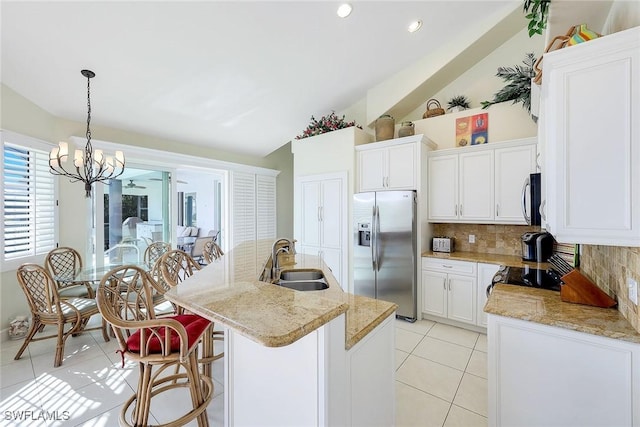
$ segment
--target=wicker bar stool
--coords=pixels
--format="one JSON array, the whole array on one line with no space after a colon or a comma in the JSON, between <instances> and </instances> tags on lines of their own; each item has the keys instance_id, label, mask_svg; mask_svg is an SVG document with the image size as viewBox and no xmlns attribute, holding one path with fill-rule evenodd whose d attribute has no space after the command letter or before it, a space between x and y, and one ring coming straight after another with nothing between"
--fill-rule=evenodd
<instances>
[{"instance_id":1,"label":"wicker bar stool","mask_svg":"<svg viewBox=\"0 0 640 427\"><path fill-rule=\"evenodd\" d=\"M206 409L213 396L213 383L210 377L199 373L197 351L199 343L210 330L211 322L200 316L192 314L175 315L171 317L155 318L152 287L148 273L135 265L116 267L105 275L98 288L96 298L99 311L114 330L124 362L125 358L138 362L140 375L136 393L124 403L120 416L120 424L126 426L147 426L150 412L152 398L162 392L181 387L188 388L191 397L193 408L185 414L174 420L161 425L167 427L182 426L196 418L199 426L208 426ZM131 415L126 416L133 404ZM176 368L173 373L168 372L170 368Z\"/></svg>"},{"instance_id":2,"label":"wicker bar stool","mask_svg":"<svg viewBox=\"0 0 640 427\"><path fill-rule=\"evenodd\" d=\"M190 255L183 251L179 250L171 250L163 255L158 262L158 268L161 282L166 290L174 286L178 286L180 282L196 273L201 267ZM215 331L212 324L210 329L210 333L205 336L203 344L202 355L199 361L203 368L203 373L208 376L211 376L211 364L224 356L223 352L215 354L214 349L215 341L224 341L224 335L223 331Z\"/></svg>"}]
</instances>

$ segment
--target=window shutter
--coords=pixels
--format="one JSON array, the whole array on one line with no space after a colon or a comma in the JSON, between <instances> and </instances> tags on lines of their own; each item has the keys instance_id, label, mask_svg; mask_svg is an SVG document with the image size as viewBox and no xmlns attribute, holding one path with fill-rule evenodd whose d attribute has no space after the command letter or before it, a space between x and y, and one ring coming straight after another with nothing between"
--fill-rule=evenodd
<instances>
[{"instance_id":1,"label":"window shutter","mask_svg":"<svg viewBox=\"0 0 640 427\"><path fill-rule=\"evenodd\" d=\"M38 262L36 257L42 256L55 247L56 239L56 205L55 177L49 173L48 153L41 149L32 148L43 144L39 141L3 132L2 181L2 261L11 263ZM8 137L21 143L7 142Z\"/></svg>"}]
</instances>

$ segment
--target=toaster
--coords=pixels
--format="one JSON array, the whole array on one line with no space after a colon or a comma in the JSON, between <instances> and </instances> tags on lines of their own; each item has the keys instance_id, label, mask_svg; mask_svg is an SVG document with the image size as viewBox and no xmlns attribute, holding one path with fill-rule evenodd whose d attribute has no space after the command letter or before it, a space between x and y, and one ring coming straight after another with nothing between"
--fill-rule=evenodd
<instances>
[{"instance_id":1,"label":"toaster","mask_svg":"<svg viewBox=\"0 0 640 427\"><path fill-rule=\"evenodd\" d=\"M454 251L454 238L448 237L434 237L432 241L432 250L435 252L445 252L449 253Z\"/></svg>"}]
</instances>

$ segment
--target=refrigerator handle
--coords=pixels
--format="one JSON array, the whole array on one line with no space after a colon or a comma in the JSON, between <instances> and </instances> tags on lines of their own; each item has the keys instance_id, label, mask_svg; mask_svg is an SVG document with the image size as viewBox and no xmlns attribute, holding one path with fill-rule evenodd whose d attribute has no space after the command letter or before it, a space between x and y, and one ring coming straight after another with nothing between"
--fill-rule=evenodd
<instances>
[{"instance_id":1,"label":"refrigerator handle","mask_svg":"<svg viewBox=\"0 0 640 427\"><path fill-rule=\"evenodd\" d=\"M531 223L531 217L527 214L526 199L526 192L528 187L530 187L530 177L527 177L524 182L522 189L521 200L521 205L523 216L527 224L530 225Z\"/></svg>"},{"instance_id":2,"label":"refrigerator handle","mask_svg":"<svg viewBox=\"0 0 640 427\"><path fill-rule=\"evenodd\" d=\"M380 256L379 245L380 223L380 219L379 208L376 204L375 210L375 214L376 218L375 223L375 230L376 240L375 244L376 256L376 270L379 271L380 269Z\"/></svg>"},{"instance_id":3,"label":"refrigerator handle","mask_svg":"<svg viewBox=\"0 0 640 427\"><path fill-rule=\"evenodd\" d=\"M377 268L376 249L375 251L377 241L376 228L375 226L376 222L376 206L374 205L372 209L372 213L371 234L371 241L370 243L371 251L372 267L375 272Z\"/></svg>"}]
</instances>

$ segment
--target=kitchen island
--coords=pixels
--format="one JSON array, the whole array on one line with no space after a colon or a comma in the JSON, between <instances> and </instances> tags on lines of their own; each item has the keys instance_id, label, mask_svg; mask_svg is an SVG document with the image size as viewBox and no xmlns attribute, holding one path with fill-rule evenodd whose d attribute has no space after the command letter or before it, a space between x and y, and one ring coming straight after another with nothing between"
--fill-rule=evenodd
<instances>
[{"instance_id":1,"label":"kitchen island","mask_svg":"<svg viewBox=\"0 0 640 427\"><path fill-rule=\"evenodd\" d=\"M296 253L294 264L282 265L283 269L313 268L322 270L329 286L326 290L301 292L280 287L257 279L270 260L269 254L264 254L262 265L256 268L247 267L247 258L254 258L256 244L239 246L166 293L167 299L225 327L224 361L225 383L225 426L253 425L392 425L394 421L394 393L395 365L394 360L395 304L343 292L330 270L319 257Z\"/></svg>"},{"instance_id":2,"label":"kitchen island","mask_svg":"<svg viewBox=\"0 0 640 427\"><path fill-rule=\"evenodd\" d=\"M588 426L640 426L640 335L616 309L594 307L561 301L559 292L518 286L498 284L493 289L484 309L488 316L488 426L539 425Z\"/></svg>"}]
</instances>

